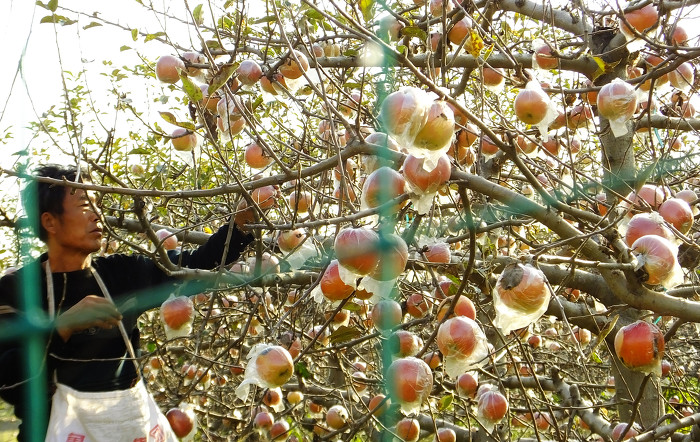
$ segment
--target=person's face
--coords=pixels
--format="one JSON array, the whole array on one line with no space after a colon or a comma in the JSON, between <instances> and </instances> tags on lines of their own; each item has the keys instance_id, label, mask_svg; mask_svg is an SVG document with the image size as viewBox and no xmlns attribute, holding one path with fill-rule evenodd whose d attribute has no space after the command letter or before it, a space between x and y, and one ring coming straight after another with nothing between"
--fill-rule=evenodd
<instances>
[{"instance_id":1,"label":"person's face","mask_svg":"<svg viewBox=\"0 0 700 442\"><path fill-rule=\"evenodd\" d=\"M81 252L87 254L100 250L102 235L102 225L95 209L95 200L93 195L80 189L71 189L67 188L63 203L63 214L56 215L45 212L42 216L42 222L49 235L49 240L63 248Z\"/></svg>"}]
</instances>

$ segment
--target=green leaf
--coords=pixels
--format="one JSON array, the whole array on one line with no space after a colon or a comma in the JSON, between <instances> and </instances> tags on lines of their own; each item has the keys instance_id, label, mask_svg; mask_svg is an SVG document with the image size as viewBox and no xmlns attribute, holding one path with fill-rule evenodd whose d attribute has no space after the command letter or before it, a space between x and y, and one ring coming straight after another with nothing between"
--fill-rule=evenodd
<instances>
[{"instance_id":1,"label":"green leaf","mask_svg":"<svg viewBox=\"0 0 700 442\"><path fill-rule=\"evenodd\" d=\"M308 18L323 21L325 20L324 16L319 12L313 9L310 9L305 12L305 14Z\"/></svg>"},{"instance_id":2,"label":"green leaf","mask_svg":"<svg viewBox=\"0 0 700 442\"><path fill-rule=\"evenodd\" d=\"M224 85L233 74L239 66L239 62L235 62L237 63L225 64L220 68L218 73L213 78L208 90L210 95L215 92Z\"/></svg>"},{"instance_id":3,"label":"green leaf","mask_svg":"<svg viewBox=\"0 0 700 442\"><path fill-rule=\"evenodd\" d=\"M157 346L156 343L152 342L149 342L146 346L146 350L151 353L156 351L157 350Z\"/></svg>"},{"instance_id":4,"label":"green leaf","mask_svg":"<svg viewBox=\"0 0 700 442\"><path fill-rule=\"evenodd\" d=\"M172 113L168 112L160 112L160 116L167 122L176 126L184 128L188 130L195 131L195 125L189 122L184 122L178 121Z\"/></svg>"},{"instance_id":5,"label":"green leaf","mask_svg":"<svg viewBox=\"0 0 700 442\"><path fill-rule=\"evenodd\" d=\"M592 352L590 356L592 361L593 361L599 364L602 364L603 362L596 352Z\"/></svg>"},{"instance_id":6,"label":"green leaf","mask_svg":"<svg viewBox=\"0 0 700 442\"><path fill-rule=\"evenodd\" d=\"M363 16L365 20L369 22L374 17L373 8L374 4L374 0L360 0L359 2L359 6Z\"/></svg>"},{"instance_id":7,"label":"green leaf","mask_svg":"<svg viewBox=\"0 0 700 442\"><path fill-rule=\"evenodd\" d=\"M198 102L202 100L203 96L202 90L195 84L190 80L184 72L179 72L180 78L182 82L183 89L189 98L191 102Z\"/></svg>"},{"instance_id":8,"label":"green leaf","mask_svg":"<svg viewBox=\"0 0 700 442\"><path fill-rule=\"evenodd\" d=\"M206 47L210 50L218 50L222 49L222 47L220 43L216 40L206 40L205 43Z\"/></svg>"},{"instance_id":9,"label":"green leaf","mask_svg":"<svg viewBox=\"0 0 700 442\"><path fill-rule=\"evenodd\" d=\"M438 404L438 411L444 411L450 406L453 401L453 395L451 394L447 394L441 398Z\"/></svg>"},{"instance_id":10,"label":"green leaf","mask_svg":"<svg viewBox=\"0 0 700 442\"><path fill-rule=\"evenodd\" d=\"M161 190L164 188L162 177L160 174L158 175L157 175L155 179L152 183L152 187L156 189Z\"/></svg>"},{"instance_id":11,"label":"green leaf","mask_svg":"<svg viewBox=\"0 0 700 442\"><path fill-rule=\"evenodd\" d=\"M198 4L194 9L192 13L194 20L197 25L202 25L203 23L203 17L202 4Z\"/></svg>"},{"instance_id":12,"label":"green leaf","mask_svg":"<svg viewBox=\"0 0 700 442\"><path fill-rule=\"evenodd\" d=\"M55 14L43 17L40 21L40 23L56 23L65 26L77 23L77 20L72 20L64 16Z\"/></svg>"},{"instance_id":13,"label":"green leaf","mask_svg":"<svg viewBox=\"0 0 700 442\"><path fill-rule=\"evenodd\" d=\"M34 3L37 5L43 8L49 10L48 5L47 5L42 2L38 0Z\"/></svg>"},{"instance_id":14,"label":"green leaf","mask_svg":"<svg viewBox=\"0 0 700 442\"><path fill-rule=\"evenodd\" d=\"M95 22L94 21L83 27L84 30L86 30L90 28L95 27L103 26L101 23Z\"/></svg>"},{"instance_id":15,"label":"green leaf","mask_svg":"<svg viewBox=\"0 0 700 442\"><path fill-rule=\"evenodd\" d=\"M132 39L133 41L137 41L138 37L138 29L132 29L131 32Z\"/></svg>"},{"instance_id":16,"label":"green leaf","mask_svg":"<svg viewBox=\"0 0 700 442\"><path fill-rule=\"evenodd\" d=\"M447 296L452 296L456 294L459 287L460 287L461 283L460 279L454 275L448 274L446 276L453 284L450 285L448 291L450 293L446 293Z\"/></svg>"},{"instance_id":17,"label":"green leaf","mask_svg":"<svg viewBox=\"0 0 700 442\"><path fill-rule=\"evenodd\" d=\"M135 148L128 152L129 155L134 154L142 154L147 155L152 154L152 151L148 149L142 148Z\"/></svg>"},{"instance_id":18,"label":"green leaf","mask_svg":"<svg viewBox=\"0 0 700 442\"><path fill-rule=\"evenodd\" d=\"M156 39L165 35L166 35L165 32L158 32L154 33L151 33L147 34L144 40L144 42L147 42Z\"/></svg>"},{"instance_id":19,"label":"green leaf","mask_svg":"<svg viewBox=\"0 0 700 442\"><path fill-rule=\"evenodd\" d=\"M358 329L354 327L340 326L337 330L332 333L329 338L331 343L334 344L341 342L346 342L359 337L363 334Z\"/></svg>"},{"instance_id":20,"label":"green leaf","mask_svg":"<svg viewBox=\"0 0 700 442\"><path fill-rule=\"evenodd\" d=\"M160 112L160 116L167 122L171 124L175 124L177 123L177 119L176 118L172 113L168 112Z\"/></svg>"},{"instance_id":21,"label":"green leaf","mask_svg":"<svg viewBox=\"0 0 700 442\"><path fill-rule=\"evenodd\" d=\"M255 111L263 104L263 100L262 96L258 96L254 102L252 103L251 108L254 112Z\"/></svg>"},{"instance_id":22,"label":"green leaf","mask_svg":"<svg viewBox=\"0 0 700 442\"><path fill-rule=\"evenodd\" d=\"M410 26L403 28L402 33L404 35L406 35L412 37L416 37L423 41L427 40L428 35L427 34L424 30L414 26Z\"/></svg>"},{"instance_id":23,"label":"green leaf","mask_svg":"<svg viewBox=\"0 0 700 442\"><path fill-rule=\"evenodd\" d=\"M226 16L222 17L218 20L218 25L217 27L221 29L227 30L231 29L233 25L233 22L229 17Z\"/></svg>"},{"instance_id":24,"label":"green leaf","mask_svg":"<svg viewBox=\"0 0 700 442\"><path fill-rule=\"evenodd\" d=\"M295 373L299 376L305 379L308 379L312 377L310 372L307 367L305 363L301 362L297 362L295 365Z\"/></svg>"},{"instance_id":25,"label":"green leaf","mask_svg":"<svg viewBox=\"0 0 700 442\"><path fill-rule=\"evenodd\" d=\"M347 302L343 307L344 310L347 310L353 312L357 312L361 310L361 306L358 304L351 302Z\"/></svg>"},{"instance_id":26,"label":"green leaf","mask_svg":"<svg viewBox=\"0 0 700 442\"><path fill-rule=\"evenodd\" d=\"M275 16L274 15L270 15L254 20L252 20L248 23L253 24L268 23L273 22L277 20Z\"/></svg>"},{"instance_id":27,"label":"green leaf","mask_svg":"<svg viewBox=\"0 0 700 442\"><path fill-rule=\"evenodd\" d=\"M120 52L126 51L132 49L130 46L124 45L120 47Z\"/></svg>"},{"instance_id":28,"label":"green leaf","mask_svg":"<svg viewBox=\"0 0 700 442\"><path fill-rule=\"evenodd\" d=\"M55 12L57 8L58 4L58 0L49 0L47 7L50 11Z\"/></svg>"}]
</instances>

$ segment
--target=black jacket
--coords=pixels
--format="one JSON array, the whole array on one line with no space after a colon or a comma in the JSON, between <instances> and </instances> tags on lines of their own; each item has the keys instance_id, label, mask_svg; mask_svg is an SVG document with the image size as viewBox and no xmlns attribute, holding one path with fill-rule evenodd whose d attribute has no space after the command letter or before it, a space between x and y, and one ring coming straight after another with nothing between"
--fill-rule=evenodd
<instances>
[{"instance_id":1,"label":"black jacket","mask_svg":"<svg viewBox=\"0 0 700 442\"><path fill-rule=\"evenodd\" d=\"M124 359L127 355L126 346L117 328L109 329L92 328L73 334L66 343L55 332L48 336L45 377L52 381L54 372L58 381L80 391L109 391L129 388L138 377L133 362ZM93 258L92 265L103 280L111 296L123 315L123 322L135 348L139 345L137 318L145 311L159 305L174 291L178 282L166 276L151 259L140 255L115 254L105 257ZM15 406L15 414L24 422L26 414L23 397L23 384L13 388L7 388L28 378L21 359L21 341L1 341L0 346L0 397ZM89 268L72 272L52 272L54 288L55 306L58 315L88 295L103 295ZM168 252L172 262L189 268L212 269L219 265L223 255L228 228L228 224L221 228L203 245L192 251ZM15 313L0 314L0 323L17 319L21 314L20 283L25 267L0 279L0 304L15 309ZM234 228L225 262L233 262L253 238ZM46 255L31 263L40 273L42 309L48 310L46 275L40 263L46 260ZM179 294L193 294L205 288L200 282L177 287ZM22 440L22 426L20 426L20 440Z\"/></svg>"}]
</instances>

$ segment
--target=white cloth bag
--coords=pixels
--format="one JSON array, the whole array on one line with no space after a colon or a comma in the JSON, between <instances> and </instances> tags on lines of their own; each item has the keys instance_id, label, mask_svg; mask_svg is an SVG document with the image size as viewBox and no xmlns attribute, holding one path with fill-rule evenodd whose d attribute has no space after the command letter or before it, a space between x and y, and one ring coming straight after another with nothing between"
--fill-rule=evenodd
<instances>
[{"instance_id":1,"label":"white cloth bag","mask_svg":"<svg viewBox=\"0 0 700 442\"><path fill-rule=\"evenodd\" d=\"M135 386L129 389L101 392L82 392L59 383L52 399L52 406L46 438L47 442L177 442L177 438L173 433L167 420L140 380Z\"/></svg>"},{"instance_id":2,"label":"white cloth bag","mask_svg":"<svg viewBox=\"0 0 700 442\"><path fill-rule=\"evenodd\" d=\"M97 392L82 392L60 383L56 383L56 390L52 397L52 405L45 442L178 442L177 438L174 434L167 419L161 411L152 396L147 390L141 377L134 387L124 390ZM47 294L49 306L49 314L52 319L55 315L53 281L49 262L46 261ZM134 350L123 323L120 321L118 326L128 352L138 374L139 368ZM112 300L108 290L98 272L91 266L92 273L106 299Z\"/></svg>"}]
</instances>

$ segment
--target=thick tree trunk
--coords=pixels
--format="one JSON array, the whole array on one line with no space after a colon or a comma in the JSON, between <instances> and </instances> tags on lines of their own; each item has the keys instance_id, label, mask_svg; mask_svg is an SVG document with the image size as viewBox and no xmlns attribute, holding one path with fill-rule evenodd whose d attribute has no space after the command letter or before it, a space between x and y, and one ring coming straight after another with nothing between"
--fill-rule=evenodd
<instances>
[{"instance_id":1,"label":"thick tree trunk","mask_svg":"<svg viewBox=\"0 0 700 442\"><path fill-rule=\"evenodd\" d=\"M659 378L653 374L645 384L642 392L641 388L647 375L641 373L631 371L624 367L620 361L613 353L615 364L613 368L613 373L615 378L616 394L616 400L621 403L618 407L618 411L621 422L629 422L633 412L636 410L634 422L638 423L645 428L649 428L655 425L664 412L663 403L661 400ZM638 405L634 404L638 401Z\"/></svg>"},{"instance_id":2,"label":"thick tree trunk","mask_svg":"<svg viewBox=\"0 0 700 442\"><path fill-rule=\"evenodd\" d=\"M631 419L632 413L636 415L634 421L647 428L655 424L663 412L663 405L658 380L654 376L645 383L646 374L631 371L624 367L613 351L614 362L613 369L615 380L617 398L620 403L618 410L621 421L626 423ZM608 188L621 195L626 195L636 187L637 173L633 145L633 123L628 122L629 133L620 137L615 137L610 129L609 121L601 117L600 122L601 133L600 138L602 147L601 152L601 161L604 167L604 175L603 182ZM637 311L626 318L626 323L635 322L640 316ZM617 202L617 197L612 192L608 191L608 203ZM644 384L643 392L641 389Z\"/></svg>"},{"instance_id":3,"label":"thick tree trunk","mask_svg":"<svg viewBox=\"0 0 700 442\"><path fill-rule=\"evenodd\" d=\"M637 173L633 147L633 139L634 133L632 127L632 123L628 122L629 133L620 137L615 137L610 129L609 120L600 117L600 126L601 132L600 139L602 147L601 152L602 157L601 162L604 168L603 184L608 188L624 196L628 194L634 187ZM618 198L611 199L609 194L608 202L616 202Z\"/></svg>"}]
</instances>

